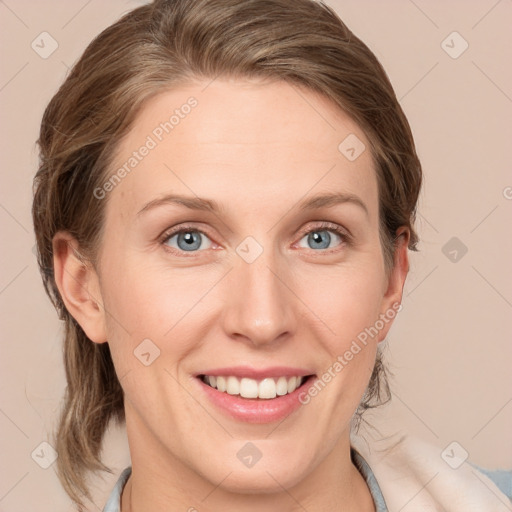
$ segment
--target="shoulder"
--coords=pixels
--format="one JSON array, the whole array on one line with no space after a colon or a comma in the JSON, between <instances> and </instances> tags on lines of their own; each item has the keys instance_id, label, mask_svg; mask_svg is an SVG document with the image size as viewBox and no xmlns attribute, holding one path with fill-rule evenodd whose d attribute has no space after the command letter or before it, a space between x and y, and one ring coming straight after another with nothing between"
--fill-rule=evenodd
<instances>
[{"instance_id":1,"label":"shoulder","mask_svg":"<svg viewBox=\"0 0 512 512\"><path fill-rule=\"evenodd\" d=\"M471 462L469 462L478 472L484 475L494 482L500 490L508 499L512 501L512 469L508 470L497 470L487 469L477 465Z\"/></svg>"},{"instance_id":2,"label":"shoulder","mask_svg":"<svg viewBox=\"0 0 512 512\"><path fill-rule=\"evenodd\" d=\"M510 512L512 495L512 471L495 470L486 470L466 460L467 454L464 450L458 450L456 445L444 449L413 436L398 433L392 436L370 441L355 436L352 440L352 444L365 459L381 489L388 510L402 510L424 512L442 510L453 512L462 512L490 510L497 512Z\"/></svg>"}]
</instances>

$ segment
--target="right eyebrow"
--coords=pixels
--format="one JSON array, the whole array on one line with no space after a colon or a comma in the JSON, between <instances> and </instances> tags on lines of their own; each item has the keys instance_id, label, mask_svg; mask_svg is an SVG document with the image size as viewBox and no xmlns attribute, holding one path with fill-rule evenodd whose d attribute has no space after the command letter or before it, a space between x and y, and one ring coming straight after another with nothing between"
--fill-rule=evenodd
<instances>
[{"instance_id":1,"label":"right eyebrow","mask_svg":"<svg viewBox=\"0 0 512 512\"><path fill-rule=\"evenodd\" d=\"M189 209L195 210L208 211L212 213L219 213L222 209L216 201L209 199L197 197L187 196L176 194L170 194L163 197L155 199L147 203L137 214L138 217L142 214L160 206L170 204L175 204L183 206Z\"/></svg>"}]
</instances>

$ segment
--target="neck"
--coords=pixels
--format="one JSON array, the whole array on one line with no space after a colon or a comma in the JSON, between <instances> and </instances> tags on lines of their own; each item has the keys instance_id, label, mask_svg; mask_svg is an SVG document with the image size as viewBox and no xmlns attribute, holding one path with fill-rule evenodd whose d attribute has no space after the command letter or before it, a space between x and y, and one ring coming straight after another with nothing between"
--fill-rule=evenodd
<instances>
[{"instance_id":1,"label":"neck","mask_svg":"<svg viewBox=\"0 0 512 512\"><path fill-rule=\"evenodd\" d=\"M127 417L127 429L132 461L132 473L124 488L121 499L121 512L143 512L148 509L154 512L162 512L170 510L182 510L208 512L217 512L221 510L236 510L240 512L255 512L263 510L270 512L330 512L334 510L342 512L375 512L374 502L365 480L351 461L349 433L342 437L328 455L311 471L293 485L285 488L279 484L279 473L268 476L277 491L249 492L234 492L230 480L233 476L231 470L219 476L216 482L208 480L171 454L160 444L152 442L148 432L134 436Z\"/></svg>"}]
</instances>

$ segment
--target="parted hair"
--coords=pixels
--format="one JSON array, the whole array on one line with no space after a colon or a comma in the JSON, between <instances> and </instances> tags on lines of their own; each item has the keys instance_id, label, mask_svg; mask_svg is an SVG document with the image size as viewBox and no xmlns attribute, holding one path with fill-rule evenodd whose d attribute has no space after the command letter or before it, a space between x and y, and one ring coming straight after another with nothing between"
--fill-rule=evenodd
<instances>
[{"instance_id":1,"label":"parted hair","mask_svg":"<svg viewBox=\"0 0 512 512\"><path fill-rule=\"evenodd\" d=\"M157 0L129 12L98 35L87 47L49 103L43 115L38 142L40 161L35 178L32 212L37 244L38 261L45 289L65 326L63 355L67 384L57 425L53 434L53 444L58 452L57 473L66 492L82 512L85 498L92 500L86 478L88 472L111 471L101 460L102 440L111 420L122 426L125 419L123 391L114 368L108 342L100 344L91 341L65 307L55 282L52 241L57 231L67 231L78 241L80 257L95 266L101 241L106 201L99 201L92 192L102 185L111 172L112 156L147 100L162 91L199 80L213 80L218 77L281 80L319 93L349 115L367 136L379 186L380 237L387 269L392 266L397 230L405 225L410 230L409 249L415 250L418 240L413 224L422 178L422 172L410 127L385 71L371 50L351 32L330 7L315 0ZM354 416L357 427L365 410L386 403L391 398L386 367L379 344L374 369L367 388Z\"/></svg>"}]
</instances>

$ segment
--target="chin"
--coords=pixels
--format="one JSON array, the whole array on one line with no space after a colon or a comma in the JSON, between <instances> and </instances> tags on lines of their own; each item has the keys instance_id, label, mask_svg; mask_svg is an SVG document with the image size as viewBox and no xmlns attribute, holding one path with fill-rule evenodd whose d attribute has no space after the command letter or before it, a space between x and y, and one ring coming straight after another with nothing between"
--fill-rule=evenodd
<instances>
[{"instance_id":1,"label":"chin","mask_svg":"<svg viewBox=\"0 0 512 512\"><path fill-rule=\"evenodd\" d=\"M290 473L287 468L281 468L279 472L271 472L267 473L264 469L255 472L254 468L251 470L236 470L231 473L220 486L227 492L235 494L271 494L283 492L283 488L288 489L295 486L301 479L301 475L295 475ZM218 486L218 480L212 483Z\"/></svg>"},{"instance_id":2,"label":"chin","mask_svg":"<svg viewBox=\"0 0 512 512\"><path fill-rule=\"evenodd\" d=\"M284 459L278 456L264 461L263 457L251 467L246 467L237 458L234 463L230 461L218 466L212 471L211 466L205 476L216 487L222 480L220 487L229 493L244 494L271 494L281 492L298 484L306 477L308 466L297 460L288 460L287 465L283 464Z\"/></svg>"}]
</instances>

